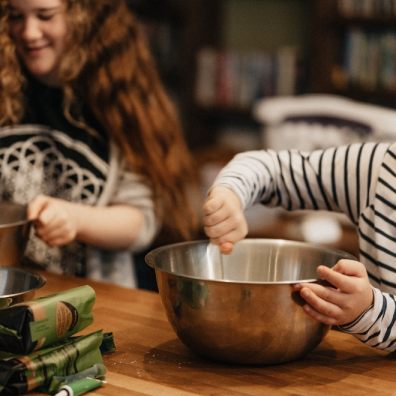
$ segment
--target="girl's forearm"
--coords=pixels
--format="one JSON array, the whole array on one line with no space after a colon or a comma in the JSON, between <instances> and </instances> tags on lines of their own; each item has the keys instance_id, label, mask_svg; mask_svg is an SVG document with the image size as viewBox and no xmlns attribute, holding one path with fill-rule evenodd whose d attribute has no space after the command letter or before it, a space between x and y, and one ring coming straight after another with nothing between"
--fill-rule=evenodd
<instances>
[{"instance_id":1,"label":"girl's forearm","mask_svg":"<svg viewBox=\"0 0 396 396\"><path fill-rule=\"evenodd\" d=\"M103 207L95 207L79 204L73 204L76 215L77 229L76 239L82 242L102 248L107 249L127 249L137 240L144 227L144 218L143 214L139 209L126 205L118 205Z\"/></svg>"}]
</instances>

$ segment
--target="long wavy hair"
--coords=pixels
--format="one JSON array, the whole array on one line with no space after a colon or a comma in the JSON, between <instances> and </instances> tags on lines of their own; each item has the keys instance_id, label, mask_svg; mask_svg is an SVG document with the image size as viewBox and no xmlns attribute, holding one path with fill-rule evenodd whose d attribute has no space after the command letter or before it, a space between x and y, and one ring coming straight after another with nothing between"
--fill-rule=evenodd
<instances>
[{"instance_id":1,"label":"long wavy hair","mask_svg":"<svg viewBox=\"0 0 396 396\"><path fill-rule=\"evenodd\" d=\"M84 122L78 116L83 104L87 105L110 138L118 145L132 170L144 176L153 190L157 213L171 240L191 239L195 235L196 223L194 212L191 207L188 192L193 173L192 161L185 143L176 109L165 91L139 24L124 0L63 0L67 6L66 15L69 28L69 34L60 67L59 76L64 93L64 112L69 121L72 113L76 122ZM20 122L24 113L24 98L21 94L26 83L21 65L8 30L8 0L0 0L0 125L11 125Z\"/></svg>"}]
</instances>

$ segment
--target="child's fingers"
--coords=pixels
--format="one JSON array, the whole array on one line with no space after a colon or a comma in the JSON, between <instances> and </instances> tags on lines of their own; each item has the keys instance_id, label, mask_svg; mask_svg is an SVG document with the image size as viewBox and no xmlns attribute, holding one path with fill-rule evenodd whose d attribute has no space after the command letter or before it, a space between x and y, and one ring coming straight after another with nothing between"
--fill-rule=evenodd
<instances>
[{"instance_id":1,"label":"child's fingers","mask_svg":"<svg viewBox=\"0 0 396 396\"><path fill-rule=\"evenodd\" d=\"M240 241L245 237L247 232L240 228L235 228L237 229L233 229L230 231L225 235L221 236L218 240L219 245L230 243L234 244Z\"/></svg>"},{"instance_id":2,"label":"child's fingers","mask_svg":"<svg viewBox=\"0 0 396 396\"><path fill-rule=\"evenodd\" d=\"M220 244L219 248L221 253L227 255L232 253L233 247L234 246L232 242L224 242Z\"/></svg>"},{"instance_id":3,"label":"child's fingers","mask_svg":"<svg viewBox=\"0 0 396 396\"><path fill-rule=\"evenodd\" d=\"M325 266L318 266L318 273L321 279L328 281L332 285L336 288L346 293L351 293L355 291L356 285L356 281L357 277L344 274L332 269Z\"/></svg>"},{"instance_id":4,"label":"child's fingers","mask_svg":"<svg viewBox=\"0 0 396 396\"><path fill-rule=\"evenodd\" d=\"M247 234L247 227L246 222L238 221L234 217L229 217L221 222L212 226L204 226L204 230L207 236L212 239L221 239L220 242L236 242L244 238Z\"/></svg>"},{"instance_id":5,"label":"child's fingers","mask_svg":"<svg viewBox=\"0 0 396 396\"><path fill-rule=\"evenodd\" d=\"M339 324L338 323L338 322L335 318L327 316L317 311L307 304L306 303L303 307L304 311L311 317L316 320L320 322L330 326Z\"/></svg>"},{"instance_id":6,"label":"child's fingers","mask_svg":"<svg viewBox=\"0 0 396 396\"><path fill-rule=\"evenodd\" d=\"M221 207L221 208L209 215L204 216L203 219L203 223L204 227L211 227L221 223L225 221L229 218L230 218L230 211L224 206Z\"/></svg>"},{"instance_id":7,"label":"child's fingers","mask_svg":"<svg viewBox=\"0 0 396 396\"><path fill-rule=\"evenodd\" d=\"M307 293L308 298L312 295L306 290L309 289L316 296L322 300L330 303L342 308L345 303L345 294L332 287L328 286L324 286L320 284L316 283L301 283L293 286L294 290L299 291L302 297L304 297L304 293ZM300 292L303 290L305 291L302 293Z\"/></svg>"},{"instance_id":8,"label":"child's fingers","mask_svg":"<svg viewBox=\"0 0 396 396\"><path fill-rule=\"evenodd\" d=\"M208 216L219 210L223 205L223 200L215 197L212 197L207 199L203 206L203 212L204 216Z\"/></svg>"},{"instance_id":9,"label":"child's fingers","mask_svg":"<svg viewBox=\"0 0 396 396\"><path fill-rule=\"evenodd\" d=\"M235 228L235 224L233 223L231 218L226 218L228 219L223 220L212 225L204 225L204 230L206 234L209 238L219 238L226 235Z\"/></svg>"},{"instance_id":10,"label":"child's fingers","mask_svg":"<svg viewBox=\"0 0 396 396\"><path fill-rule=\"evenodd\" d=\"M340 259L332 269L337 272L350 276L361 277L366 275L366 270L363 264L357 261L353 260L342 259L341 261Z\"/></svg>"},{"instance_id":11,"label":"child's fingers","mask_svg":"<svg viewBox=\"0 0 396 396\"><path fill-rule=\"evenodd\" d=\"M301 297L308 303L310 307L320 315L326 318L333 318L336 324L339 319L342 316L343 312L341 307L333 303L323 299L312 290L309 288L303 287L300 292Z\"/></svg>"}]
</instances>

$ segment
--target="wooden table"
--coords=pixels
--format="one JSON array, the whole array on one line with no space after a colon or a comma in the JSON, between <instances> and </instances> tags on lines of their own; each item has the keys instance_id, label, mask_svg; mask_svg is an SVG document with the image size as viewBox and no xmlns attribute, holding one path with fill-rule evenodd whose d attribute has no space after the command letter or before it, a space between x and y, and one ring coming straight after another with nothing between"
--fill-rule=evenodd
<instances>
[{"instance_id":1,"label":"wooden table","mask_svg":"<svg viewBox=\"0 0 396 396\"><path fill-rule=\"evenodd\" d=\"M369 348L348 335L333 330L329 332L322 343L303 360L275 366L249 367L219 364L198 357L188 350L178 339L169 324L164 313L159 296L153 292L127 289L106 284L91 282L86 280L43 273L48 282L40 291L39 295L44 295L54 292L86 284L93 286L97 295L97 299L94 310L94 323L85 330L89 332L99 329L114 332L117 351L104 357L105 364L108 370L106 385L89 394L96 395L119 396L150 395L160 396L225 395L267 395L336 396L396 395L396 356Z\"/></svg>"}]
</instances>

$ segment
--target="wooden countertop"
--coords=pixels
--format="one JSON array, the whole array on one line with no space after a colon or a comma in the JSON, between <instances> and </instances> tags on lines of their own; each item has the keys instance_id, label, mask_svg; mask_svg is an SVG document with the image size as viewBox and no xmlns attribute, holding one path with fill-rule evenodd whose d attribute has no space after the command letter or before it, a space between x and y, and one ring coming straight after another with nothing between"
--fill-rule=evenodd
<instances>
[{"instance_id":1,"label":"wooden countertop","mask_svg":"<svg viewBox=\"0 0 396 396\"><path fill-rule=\"evenodd\" d=\"M396 395L396 356L372 349L355 340L352 336L331 330L320 345L303 360L275 366L249 367L219 364L198 357L191 352L179 341L167 320L161 304L160 298L156 293L140 290L125 289L120 287L75 278L42 273L47 279L47 283L40 291L39 295L44 295L82 285L89 284L94 287L97 297L94 309L94 323L85 330L89 332L99 329L114 332L117 351L104 357L104 361L108 371L106 385L90 393L90 395L124 396L145 395L165 396L220 395L234 396L253 395L291 395L295 396L332 395L342 396L389 395ZM41 393L29 393L34 396Z\"/></svg>"}]
</instances>

